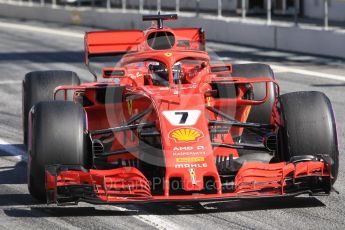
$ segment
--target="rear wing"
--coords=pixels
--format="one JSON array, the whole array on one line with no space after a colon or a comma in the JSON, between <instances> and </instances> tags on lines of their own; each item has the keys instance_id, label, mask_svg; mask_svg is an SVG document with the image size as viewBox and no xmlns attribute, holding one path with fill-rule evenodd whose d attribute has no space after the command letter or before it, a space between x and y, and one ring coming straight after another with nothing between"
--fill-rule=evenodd
<instances>
[{"instance_id":1,"label":"rear wing","mask_svg":"<svg viewBox=\"0 0 345 230\"><path fill-rule=\"evenodd\" d=\"M90 56L91 57L107 56L117 54L121 53L134 52L138 51L138 45L141 44L144 38L144 32L140 30L124 30L122 31L107 31L87 32L85 35L85 62L88 66Z\"/></svg>"},{"instance_id":2,"label":"rear wing","mask_svg":"<svg viewBox=\"0 0 345 230\"><path fill-rule=\"evenodd\" d=\"M88 66L90 56L91 57L95 57L106 56L130 52L135 52L139 51L139 45L147 43L143 43L146 38L143 31L139 30L124 30L122 31L107 31L87 32L85 36L85 61ZM205 50L205 35L204 31L200 28L178 28L176 29L168 29L173 33L175 37L175 45L170 49L181 50ZM148 34L159 32L159 30L150 32ZM140 47L140 49L145 49L145 45Z\"/></svg>"},{"instance_id":3,"label":"rear wing","mask_svg":"<svg viewBox=\"0 0 345 230\"><path fill-rule=\"evenodd\" d=\"M196 50L205 51L205 45L206 41L205 34L204 30L201 28L175 28L177 29L172 29L176 37L176 44L177 48L184 47L185 49Z\"/></svg>"}]
</instances>

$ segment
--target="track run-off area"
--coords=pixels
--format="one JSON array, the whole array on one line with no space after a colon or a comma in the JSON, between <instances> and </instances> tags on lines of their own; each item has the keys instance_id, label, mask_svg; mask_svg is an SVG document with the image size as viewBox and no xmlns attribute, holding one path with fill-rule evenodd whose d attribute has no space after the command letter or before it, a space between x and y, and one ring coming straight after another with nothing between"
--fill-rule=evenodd
<instances>
[{"instance_id":1,"label":"track run-off area","mask_svg":"<svg viewBox=\"0 0 345 230\"><path fill-rule=\"evenodd\" d=\"M341 194L332 193L329 197L311 197L305 196L293 198L199 203L195 204L174 204L168 203L156 204L112 206L108 205L97 206L81 203L77 206L60 207L53 205L47 205L36 202L28 193L26 182L27 158L23 145L22 134L21 83L26 73L31 71L56 69L76 71L83 81L91 81L92 77L83 64L83 44L84 32L99 29L30 21L22 21L0 18L0 229L126 229L283 229L345 229L345 164L345 147L345 60L321 57L242 46L209 42L207 48L225 61L242 63L249 62L261 62L270 64L280 85L281 93L308 90L322 91L330 98L336 115L340 156L340 171L335 187Z\"/></svg>"}]
</instances>

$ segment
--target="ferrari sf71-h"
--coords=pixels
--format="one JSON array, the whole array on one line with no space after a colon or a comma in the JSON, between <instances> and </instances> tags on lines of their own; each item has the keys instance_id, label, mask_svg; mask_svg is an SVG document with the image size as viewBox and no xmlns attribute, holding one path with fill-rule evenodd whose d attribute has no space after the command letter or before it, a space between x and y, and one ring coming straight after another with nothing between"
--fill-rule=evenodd
<instances>
[{"instance_id":1,"label":"ferrari sf71-h","mask_svg":"<svg viewBox=\"0 0 345 230\"><path fill-rule=\"evenodd\" d=\"M338 149L336 127L330 100L321 92L296 92L280 95L279 86L270 67L264 64L231 64L211 59L205 47L205 34L201 28L168 28L163 25L163 21L177 19L177 15L150 15L142 17L146 21L154 21L148 30L106 31L88 32L85 36L85 61L95 78L93 82L81 83L76 73L68 71L37 71L28 73L23 82L23 116L24 140L29 154L28 187L32 196L47 203L72 204L82 201L93 203L130 203L182 201L203 201L268 197L294 196L302 194L319 195L329 195L338 173Z\"/></svg>"}]
</instances>

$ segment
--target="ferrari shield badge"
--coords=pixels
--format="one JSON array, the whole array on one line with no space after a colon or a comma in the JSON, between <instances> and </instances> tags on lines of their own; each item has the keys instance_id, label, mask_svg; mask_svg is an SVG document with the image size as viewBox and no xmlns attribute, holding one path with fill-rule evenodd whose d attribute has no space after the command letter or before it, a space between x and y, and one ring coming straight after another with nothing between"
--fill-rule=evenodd
<instances>
[{"instance_id":1,"label":"ferrari shield badge","mask_svg":"<svg viewBox=\"0 0 345 230\"><path fill-rule=\"evenodd\" d=\"M171 57L172 55L172 53L170 52L168 52L163 54L167 57Z\"/></svg>"},{"instance_id":2,"label":"ferrari shield badge","mask_svg":"<svg viewBox=\"0 0 345 230\"><path fill-rule=\"evenodd\" d=\"M133 105L133 101L131 100L127 100L128 111L129 115L132 115Z\"/></svg>"},{"instance_id":3,"label":"ferrari shield badge","mask_svg":"<svg viewBox=\"0 0 345 230\"><path fill-rule=\"evenodd\" d=\"M190 168L189 171L189 172L193 186L194 185L196 184L196 178L195 169L194 168Z\"/></svg>"}]
</instances>

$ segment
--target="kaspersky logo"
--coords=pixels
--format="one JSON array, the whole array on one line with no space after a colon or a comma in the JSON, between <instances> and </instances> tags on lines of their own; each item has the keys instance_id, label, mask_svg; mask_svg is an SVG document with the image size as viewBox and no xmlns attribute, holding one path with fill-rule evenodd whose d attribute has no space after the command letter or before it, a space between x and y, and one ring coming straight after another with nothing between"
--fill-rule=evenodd
<instances>
[{"instance_id":1,"label":"kaspersky logo","mask_svg":"<svg viewBox=\"0 0 345 230\"><path fill-rule=\"evenodd\" d=\"M170 131L169 135L168 135L170 139L172 139L176 142L180 143L181 142L195 142L197 141L205 135L200 130L193 128L179 128L171 131Z\"/></svg>"}]
</instances>

